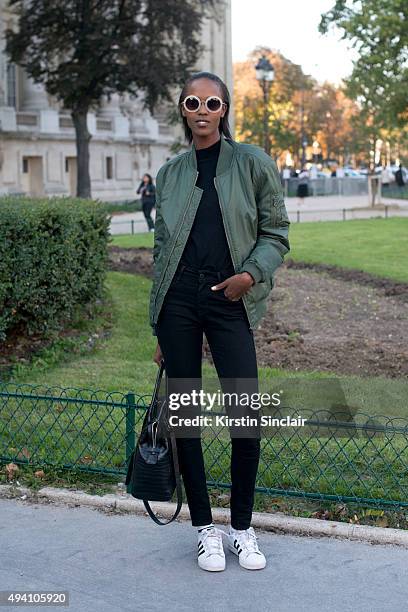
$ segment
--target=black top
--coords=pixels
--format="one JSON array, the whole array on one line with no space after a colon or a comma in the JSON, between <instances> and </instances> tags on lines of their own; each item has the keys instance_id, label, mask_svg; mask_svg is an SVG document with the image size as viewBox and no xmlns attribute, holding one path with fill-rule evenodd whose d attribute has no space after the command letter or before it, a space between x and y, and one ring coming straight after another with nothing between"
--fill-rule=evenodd
<instances>
[{"instance_id":1,"label":"black top","mask_svg":"<svg viewBox=\"0 0 408 612\"><path fill-rule=\"evenodd\" d=\"M221 142L219 139L217 142L206 148L196 150L198 177L196 185L203 189L201 200L181 259L182 263L194 268L221 271L229 271L234 275L234 270L225 233L217 191L214 184L214 180Z\"/></svg>"},{"instance_id":2,"label":"black top","mask_svg":"<svg viewBox=\"0 0 408 612\"><path fill-rule=\"evenodd\" d=\"M151 203L155 204L155 193L156 189L153 183L152 183L145 185L144 181L141 181L136 193L138 194L140 193L142 197L142 202Z\"/></svg>"}]
</instances>

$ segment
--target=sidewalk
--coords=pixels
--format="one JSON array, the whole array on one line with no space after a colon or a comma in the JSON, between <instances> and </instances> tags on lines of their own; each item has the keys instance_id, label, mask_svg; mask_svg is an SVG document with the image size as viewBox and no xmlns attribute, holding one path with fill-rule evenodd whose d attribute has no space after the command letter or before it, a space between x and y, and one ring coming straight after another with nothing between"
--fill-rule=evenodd
<instances>
[{"instance_id":1,"label":"sidewalk","mask_svg":"<svg viewBox=\"0 0 408 612\"><path fill-rule=\"evenodd\" d=\"M366 544L329 538L309 538L258 532L260 546L267 556L267 569L255 573L239 568L237 557L227 552L227 570L213 575L199 569L196 560L196 532L186 521L161 527L144 517L103 512L82 507L68 507L63 505L26 502L14 499L0 499L0 590L20 589L29 590L69 590L71 612L123 612L127 611L160 612L242 611L267 612L327 612L390 612L405 609L408 596L408 550L400 547ZM36 606L36 610L49 610L55 608ZM16 607L3 607L10 611Z\"/></svg>"},{"instance_id":2,"label":"sidewalk","mask_svg":"<svg viewBox=\"0 0 408 612\"><path fill-rule=\"evenodd\" d=\"M384 206L374 208L368 207L368 195L360 196L326 196L305 198L304 203L299 206L297 197L285 198L285 204L291 221L296 222L298 210L302 221L313 221L342 220L343 209L347 209L346 219L358 218L362 219L380 216L384 217ZM142 233L147 231L147 225L142 212L115 215L112 220L110 231L112 235L128 234L132 233L132 220L134 233ZM390 206L388 216L408 216L408 200L383 198L381 204ZM156 211L152 211L153 219ZM350 212L352 208L357 210Z\"/></svg>"}]
</instances>

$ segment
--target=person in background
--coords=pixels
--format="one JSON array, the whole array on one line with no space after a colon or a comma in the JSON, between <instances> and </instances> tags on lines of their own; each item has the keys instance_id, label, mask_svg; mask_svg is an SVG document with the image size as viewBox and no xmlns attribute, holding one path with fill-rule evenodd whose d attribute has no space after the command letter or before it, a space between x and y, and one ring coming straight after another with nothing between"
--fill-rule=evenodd
<instances>
[{"instance_id":1,"label":"person in background","mask_svg":"<svg viewBox=\"0 0 408 612\"><path fill-rule=\"evenodd\" d=\"M393 176L388 167L384 165L381 170L381 179L382 189L388 189L390 185L390 183L393 179Z\"/></svg>"},{"instance_id":2,"label":"person in background","mask_svg":"<svg viewBox=\"0 0 408 612\"><path fill-rule=\"evenodd\" d=\"M405 184L405 180L404 176L403 167L401 163L399 165L399 169L397 170L395 174L395 178L397 185L399 188L403 188Z\"/></svg>"},{"instance_id":3,"label":"person in background","mask_svg":"<svg viewBox=\"0 0 408 612\"><path fill-rule=\"evenodd\" d=\"M287 198L288 194L289 187L289 183L291 176L291 172L290 168L286 167L285 167L282 172L282 178L284 186L285 191L285 195Z\"/></svg>"},{"instance_id":4,"label":"person in background","mask_svg":"<svg viewBox=\"0 0 408 612\"><path fill-rule=\"evenodd\" d=\"M152 209L155 205L155 188L151 174L144 174L141 182L137 190L137 194L141 194L142 204L142 208L148 227L149 232L154 229L154 222L151 216Z\"/></svg>"},{"instance_id":5,"label":"person in background","mask_svg":"<svg viewBox=\"0 0 408 612\"><path fill-rule=\"evenodd\" d=\"M303 203L305 197L308 197L309 193L309 174L306 168L304 166L298 176L297 194L298 200L299 205Z\"/></svg>"}]
</instances>

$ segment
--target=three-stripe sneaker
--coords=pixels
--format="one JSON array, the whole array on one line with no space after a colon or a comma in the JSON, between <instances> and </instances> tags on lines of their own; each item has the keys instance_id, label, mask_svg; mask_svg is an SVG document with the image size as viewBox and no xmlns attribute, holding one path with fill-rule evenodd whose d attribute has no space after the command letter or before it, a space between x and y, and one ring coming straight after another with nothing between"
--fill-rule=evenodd
<instances>
[{"instance_id":1,"label":"three-stripe sneaker","mask_svg":"<svg viewBox=\"0 0 408 612\"><path fill-rule=\"evenodd\" d=\"M266 559L263 553L258 550L257 537L252 527L246 530L236 530L231 527L231 525L227 534L228 548L238 556L240 566L246 569L253 570L263 569L266 565Z\"/></svg>"},{"instance_id":2,"label":"three-stripe sneaker","mask_svg":"<svg viewBox=\"0 0 408 612\"><path fill-rule=\"evenodd\" d=\"M226 565L222 539L222 531L213 526L201 530L198 534L198 564L201 569L209 571L220 571L224 570Z\"/></svg>"}]
</instances>

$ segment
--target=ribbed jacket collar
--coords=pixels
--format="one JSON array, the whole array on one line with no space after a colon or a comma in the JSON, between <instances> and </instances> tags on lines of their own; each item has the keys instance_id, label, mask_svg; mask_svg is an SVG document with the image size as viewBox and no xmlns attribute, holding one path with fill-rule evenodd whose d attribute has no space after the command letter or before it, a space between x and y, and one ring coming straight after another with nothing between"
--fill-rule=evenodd
<instances>
[{"instance_id":1,"label":"ribbed jacket collar","mask_svg":"<svg viewBox=\"0 0 408 612\"><path fill-rule=\"evenodd\" d=\"M233 146L222 134L221 137L220 150L216 170L216 176L221 174L229 170L232 164L234 156L235 151ZM193 170L197 173L197 165L196 148L193 142L191 148L188 154L188 163Z\"/></svg>"}]
</instances>

